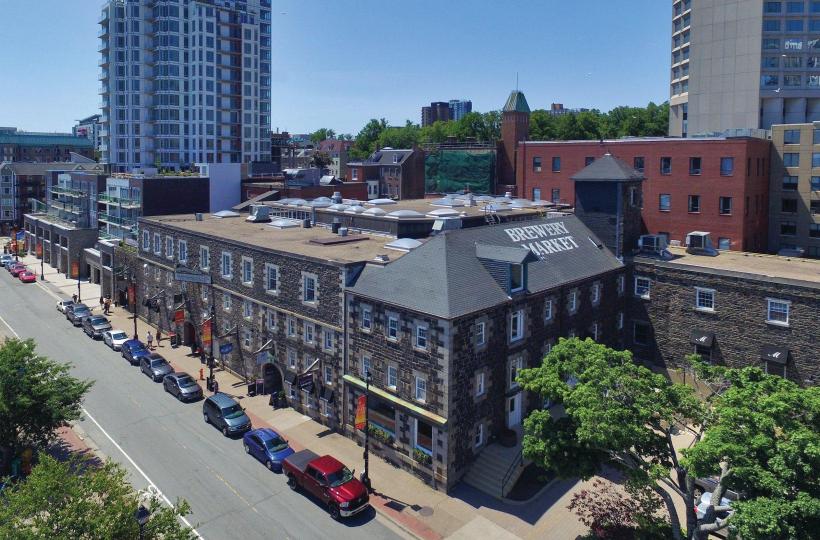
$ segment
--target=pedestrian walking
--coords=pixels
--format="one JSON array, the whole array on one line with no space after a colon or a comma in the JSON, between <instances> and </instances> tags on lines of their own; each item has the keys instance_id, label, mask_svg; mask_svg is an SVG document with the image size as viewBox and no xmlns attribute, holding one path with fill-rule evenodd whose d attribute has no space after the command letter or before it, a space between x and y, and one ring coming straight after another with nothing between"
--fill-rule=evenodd
<instances>
[{"instance_id":1,"label":"pedestrian walking","mask_svg":"<svg viewBox=\"0 0 820 540\"><path fill-rule=\"evenodd\" d=\"M111 304L111 300L110 298L106 298L104 302L104 313L107 315L111 314L110 313Z\"/></svg>"},{"instance_id":2,"label":"pedestrian walking","mask_svg":"<svg viewBox=\"0 0 820 540\"><path fill-rule=\"evenodd\" d=\"M160 345L161 347L160 342L162 338L162 332L161 328L158 327L156 335L157 344L158 348Z\"/></svg>"},{"instance_id":3,"label":"pedestrian walking","mask_svg":"<svg viewBox=\"0 0 820 540\"><path fill-rule=\"evenodd\" d=\"M100 307L104 312L105 299L104 295L103 297L102 295L99 300Z\"/></svg>"},{"instance_id":4,"label":"pedestrian walking","mask_svg":"<svg viewBox=\"0 0 820 540\"><path fill-rule=\"evenodd\" d=\"M212 389L213 387L213 392L214 394L219 393L219 384L217 380L215 379L214 378Z\"/></svg>"},{"instance_id":5,"label":"pedestrian walking","mask_svg":"<svg viewBox=\"0 0 820 540\"><path fill-rule=\"evenodd\" d=\"M72 302L76 304L78 299L77 295L76 293L72 295Z\"/></svg>"},{"instance_id":6,"label":"pedestrian walking","mask_svg":"<svg viewBox=\"0 0 820 540\"><path fill-rule=\"evenodd\" d=\"M192 339L191 344L190 342L191 352L191 356L196 358L198 346L196 339Z\"/></svg>"},{"instance_id":7,"label":"pedestrian walking","mask_svg":"<svg viewBox=\"0 0 820 540\"><path fill-rule=\"evenodd\" d=\"M147 333L146 338L146 342L149 350L153 350L153 336L149 330Z\"/></svg>"}]
</instances>

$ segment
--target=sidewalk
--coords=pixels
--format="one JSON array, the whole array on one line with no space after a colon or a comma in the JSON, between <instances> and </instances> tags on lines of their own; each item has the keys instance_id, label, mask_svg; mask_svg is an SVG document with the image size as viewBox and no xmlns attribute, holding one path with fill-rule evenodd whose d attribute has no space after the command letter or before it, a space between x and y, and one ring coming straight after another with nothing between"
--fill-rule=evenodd
<instances>
[{"instance_id":1,"label":"sidewalk","mask_svg":"<svg viewBox=\"0 0 820 540\"><path fill-rule=\"evenodd\" d=\"M527 539L573 540L587 530L566 507L575 491L584 487L587 483L567 481L554 482L534 500L522 505L507 504L462 483L448 494L433 489L411 474L396 468L371 453L370 472L375 492L370 501L377 511L417 538L428 540L447 538L470 540L475 538L504 540ZM353 441L339 434L328 431L326 427L291 409L273 410L268 404L269 396L247 397L247 386L231 373L216 369L215 376L221 391L236 398L245 408L255 427L270 427L286 437L295 449L308 448L319 454L332 454L352 469L363 471L363 449ZM176 371L185 371L198 380L200 367L207 370L197 357L190 356L190 347L173 348L165 337L155 351L167 359ZM45 266L46 284L41 284L62 298L70 298L77 289L77 282ZM130 336L133 332L133 319L125 309L113 307L109 317L113 327L124 331ZM97 313L102 311L99 305L100 286L83 282L81 288L83 301ZM138 334L142 342L149 329L155 334L157 329L138 319ZM26 257L24 262L37 269L39 279L39 262L33 257Z\"/></svg>"}]
</instances>

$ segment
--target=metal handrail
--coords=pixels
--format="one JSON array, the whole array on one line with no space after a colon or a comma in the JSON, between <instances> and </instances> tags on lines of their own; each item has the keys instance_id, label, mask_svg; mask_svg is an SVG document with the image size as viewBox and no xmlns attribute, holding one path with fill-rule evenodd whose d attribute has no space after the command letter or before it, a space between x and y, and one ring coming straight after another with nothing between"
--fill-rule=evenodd
<instances>
[{"instance_id":1,"label":"metal handrail","mask_svg":"<svg viewBox=\"0 0 820 540\"><path fill-rule=\"evenodd\" d=\"M523 465L523 453L520 449L515 458L507 470L502 480L501 485L501 493L503 497L505 489L511 479L514 473L518 467Z\"/></svg>"}]
</instances>

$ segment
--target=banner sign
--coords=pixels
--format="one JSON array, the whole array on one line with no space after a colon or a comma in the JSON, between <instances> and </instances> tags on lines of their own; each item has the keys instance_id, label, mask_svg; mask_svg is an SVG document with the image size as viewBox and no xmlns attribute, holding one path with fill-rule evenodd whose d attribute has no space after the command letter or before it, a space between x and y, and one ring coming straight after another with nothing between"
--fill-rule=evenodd
<instances>
[{"instance_id":1,"label":"banner sign","mask_svg":"<svg viewBox=\"0 0 820 540\"><path fill-rule=\"evenodd\" d=\"M202 342L203 346L208 347L212 346L212 332L211 328L212 326L212 322L210 319L202 322Z\"/></svg>"},{"instance_id":2,"label":"banner sign","mask_svg":"<svg viewBox=\"0 0 820 540\"><path fill-rule=\"evenodd\" d=\"M358 430L364 431L365 428L367 399L365 395L359 396L356 410L355 423L355 428Z\"/></svg>"},{"instance_id":3,"label":"banner sign","mask_svg":"<svg viewBox=\"0 0 820 540\"><path fill-rule=\"evenodd\" d=\"M79 276L79 262L77 261L72 261L71 266L71 277L74 278L78 278Z\"/></svg>"},{"instance_id":4,"label":"banner sign","mask_svg":"<svg viewBox=\"0 0 820 540\"><path fill-rule=\"evenodd\" d=\"M219 352L224 355L229 354L233 349L233 344L231 343L226 343L219 346Z\"/></svg>"},{"instance_id":5,"label":"banner sign","mask_svg":"<svg viewBox=\"0 0 820 540\"><path fill-rule=\"evenodd\" d=\"M174 319L175 323L180 325L184 323L185 317L185 312L184 308L180 308L175 311L175 315Z\"/></svg>"},{"instance_id":6,"label":"banner sign","mask_svg":"<svg viewBox=\"0 0 820 540\"><path fill-rule=\"evenodd\" d=\"M304 390L311 391L314 385L313 378L313 373L304 373L299 375L298 376L298 385L300 390Z\"/></svg>"},{"instance_id":7,"label":"banner sign","mask_svg":"<svg viewBox=\"0 0 820 540\"><path fill-rule=\"evenodd\" d=\"M193 269L191 269L181 265L177 265L174 272L174 279L178 281L206 284L210 284L212 283L210 274L205 274Z\"/></svg>"},{"instance_id":8,"label":"banner sign","mask_svg":"<svg viewBox=\"0 0 820 540\"><path fill-rule=\"evenodd\" d=\"M130 285L129 284L127 293L128 295L128 301L129 305L133 308L136 304L136 292L135 287L134 285Z\"/></svg>"},{"instance_id":9,"label":"banner sign","mask_svg":"<svg viewBox=\"0 0 820 540\"><path fill-rule=\"evenodd\" d=\"M562 221L551 223L504 229L506 233L513 242L521 243L521 247L527 248L543 261L547 255L577 249L579 245ZM528 240L533 240L528 243L522 243Z\"/></svg>"},{"instance_id":10,"label":"banner sign","mask_svg":"<svg viewBox=\"0 0 820 540\"><path fill-rule=\"evenodd\" d=\"M43 247L42 243L38 243L35 248L36 256L38 257L42 257L43 253Z\"/></svg>"},{"instance_id":11,"label":"banner sign","mask_svg":"<svg viewBox=\"0 0 820 540\"><path fill-rule=\"evenodd\" d=\"M269 362L269 355L268 351L262 351L257 354L256 363L258 365L260 365L265 364Z\"/></svg>"}]
</instances>

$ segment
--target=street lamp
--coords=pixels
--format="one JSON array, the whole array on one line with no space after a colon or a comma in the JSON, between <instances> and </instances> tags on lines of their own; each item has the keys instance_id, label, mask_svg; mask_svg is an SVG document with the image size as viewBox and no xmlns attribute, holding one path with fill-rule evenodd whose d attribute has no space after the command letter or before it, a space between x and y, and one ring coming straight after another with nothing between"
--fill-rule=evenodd
<instances>
[{"instance_id":1,"label":"street lamp","mask_svg":"<svg viewBox=\"0 0 820 540\"><path fill-rule=\"evenodd\" d=\"M371 482L369 476L369 386L372 379L372 376L369 370L367 370L365 376L366 387L365 392L365 437L364 452L363 456L364 460L364 470L360 478L361 481L370 493L371 489Z\"/></svg>"},{"instance_id":2,"label":"street lamp","mask_svg":"<svg viewBox=\"0 0 820 540\"><path fill-rule=\"evenodd\" d=\"M207 383L206 381L206 386L208 390L213 390L215 357L214 352L216 345L216 330L217 332L216 321L215 294L213 285L211 283L210 292L210 304L211 302L210 311L211 344L208 361L209 375Z\"/></svg>"},{"instance_id":3,"label":"street lamp","mask_svg":"<svg viewBox=\"0 0 820 540\"><path fill-rule=\"evenodd\" d=\"M144 540L144 528L148 521L150 516L150 512L144 505L140 505L134 515L135 519L139 526L139 539Z\"/></svg>"},{"instance_id":4,"label":"street lamp","mask_svg":"<svg viewBox=\"0 0 820 540\"><path fill-rule=\"evenodd\" d=\"M45 281L44 270L44 246L41 239L40 248L40 255L41 271L41 275L40 277L41 281Z\"/></svg>"}]
</instances>

